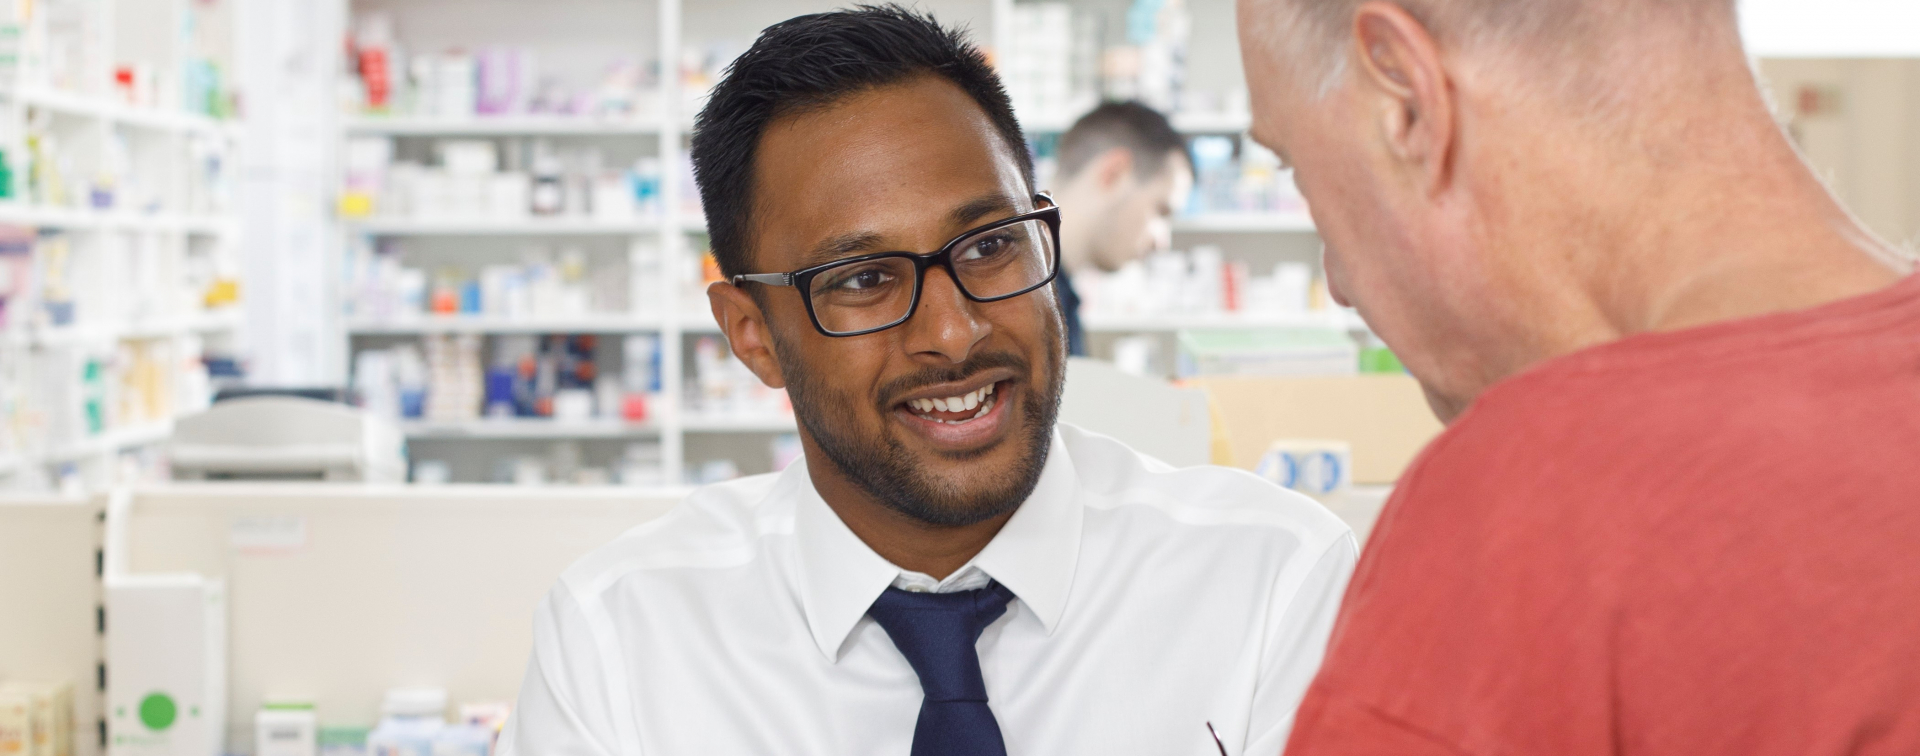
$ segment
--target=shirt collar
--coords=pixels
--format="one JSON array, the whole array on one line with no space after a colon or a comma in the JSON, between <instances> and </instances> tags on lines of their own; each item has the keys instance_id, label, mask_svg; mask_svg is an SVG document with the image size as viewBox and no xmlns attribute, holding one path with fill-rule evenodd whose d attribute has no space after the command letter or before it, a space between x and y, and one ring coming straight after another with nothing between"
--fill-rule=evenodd
<instances>
[{"instance_id":1,"label":"shirt collar","mask_svg":"<svg viewBox=\"0 0 1920 756\"><path fill-rule=\"evenodd\" d=\"M1060 433L1054 432L1048 459L1036 488L995 537L970 563L1012 591L1039 619L1050 636L1064 612L1078 559L1084 513L1077 499L1077 477ZM803 460L790 466L785 473L796 486L795 530L801 603L810 630L821 652L832 660L870 606L902 571L875 552L848 529L812 486Z\"/></svg>"}]
</instances>

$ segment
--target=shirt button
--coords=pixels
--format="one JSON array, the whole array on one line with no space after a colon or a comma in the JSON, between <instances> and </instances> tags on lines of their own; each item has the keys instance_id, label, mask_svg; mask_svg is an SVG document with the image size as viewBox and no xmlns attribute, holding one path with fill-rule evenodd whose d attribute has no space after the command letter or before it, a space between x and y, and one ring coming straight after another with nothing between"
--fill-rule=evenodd
<instances>
[{"instance_id":1,"label":"shirt button","mask_svg":"<svg viewBox=\"0 0 1920 756\"><path fill-rule=\"evenodd\" d=\"M926 593L926 588L919 585L909 585L904 589L908 592L913 593Z\"/></svg>"}]
</instances>

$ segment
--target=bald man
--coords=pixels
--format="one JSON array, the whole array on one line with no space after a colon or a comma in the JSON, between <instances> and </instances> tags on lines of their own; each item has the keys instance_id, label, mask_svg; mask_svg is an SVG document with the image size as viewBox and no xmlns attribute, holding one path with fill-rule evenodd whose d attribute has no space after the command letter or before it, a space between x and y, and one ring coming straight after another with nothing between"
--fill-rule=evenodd
<instances>
[{"instance_id":1,"label":"bald man","mask_svg":"<svg viewBox=\"0 0 1920 756\"><path fill-rule=\"evenodd\" d=\"M1255 114L1253 135L1291 163L1327 244L1325 266L1335 298L1355 306L1421 382L1448 429L1401 480L1355 575L1324 666L1299 714L1289 754L1920 754L1920 315L1920 282L1910 262L1862 228L1823 187L1773 121L1740 44L1733 0L1241 0L1239 26Z\"/></svg>"}]
</instances>

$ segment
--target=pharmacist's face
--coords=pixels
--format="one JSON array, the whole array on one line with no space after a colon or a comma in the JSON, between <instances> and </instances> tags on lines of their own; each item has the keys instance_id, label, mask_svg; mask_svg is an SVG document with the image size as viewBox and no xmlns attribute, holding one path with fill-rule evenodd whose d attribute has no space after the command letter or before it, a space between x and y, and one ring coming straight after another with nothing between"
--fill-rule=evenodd
<instances>
[{"instance_id":1,"label":"pharmacist's face","mask_svg":"<svg viewBox=\"0 0 1920 756\"><path fill-rule=\"evenodd\" d=\"M794 288L766 288L757 296L798 417L815 482L828 470L892 509L927 525L968 525L1011 512L1032 492L1048 450L1063 373L1064 342L1051 286L991 304L970 301L938 266L927 270L918 307L906 322L886 330L854 337L826 337L816 330ZM758 153L753 270L763 272L791 271L841 258L886 251L931 252L971 228L1037 209L1012 153L979 107L958 88L940 79L923 78L848 97L827 109L776 121L762 138Z\"/></svg>"}]
</instances>

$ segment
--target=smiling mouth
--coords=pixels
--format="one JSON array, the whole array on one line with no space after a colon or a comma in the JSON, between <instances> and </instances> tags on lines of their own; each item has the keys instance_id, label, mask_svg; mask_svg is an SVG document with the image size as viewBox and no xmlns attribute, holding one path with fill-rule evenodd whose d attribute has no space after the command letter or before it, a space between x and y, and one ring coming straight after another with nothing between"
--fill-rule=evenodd
<instances>
[{"instance_id":1,"label":"smiling mouth","mask_svg":"<svg viewBox=\"0 0 1920 756\"><path fill-rule=\"evenodd\" d=\"M997 401L996 391L998 382L987 384L972 391L951 397L909 400L901 404L907 411L923 419L948 425L965 425L986 416L993 410Z\"/></svg>"}]
</instances>

